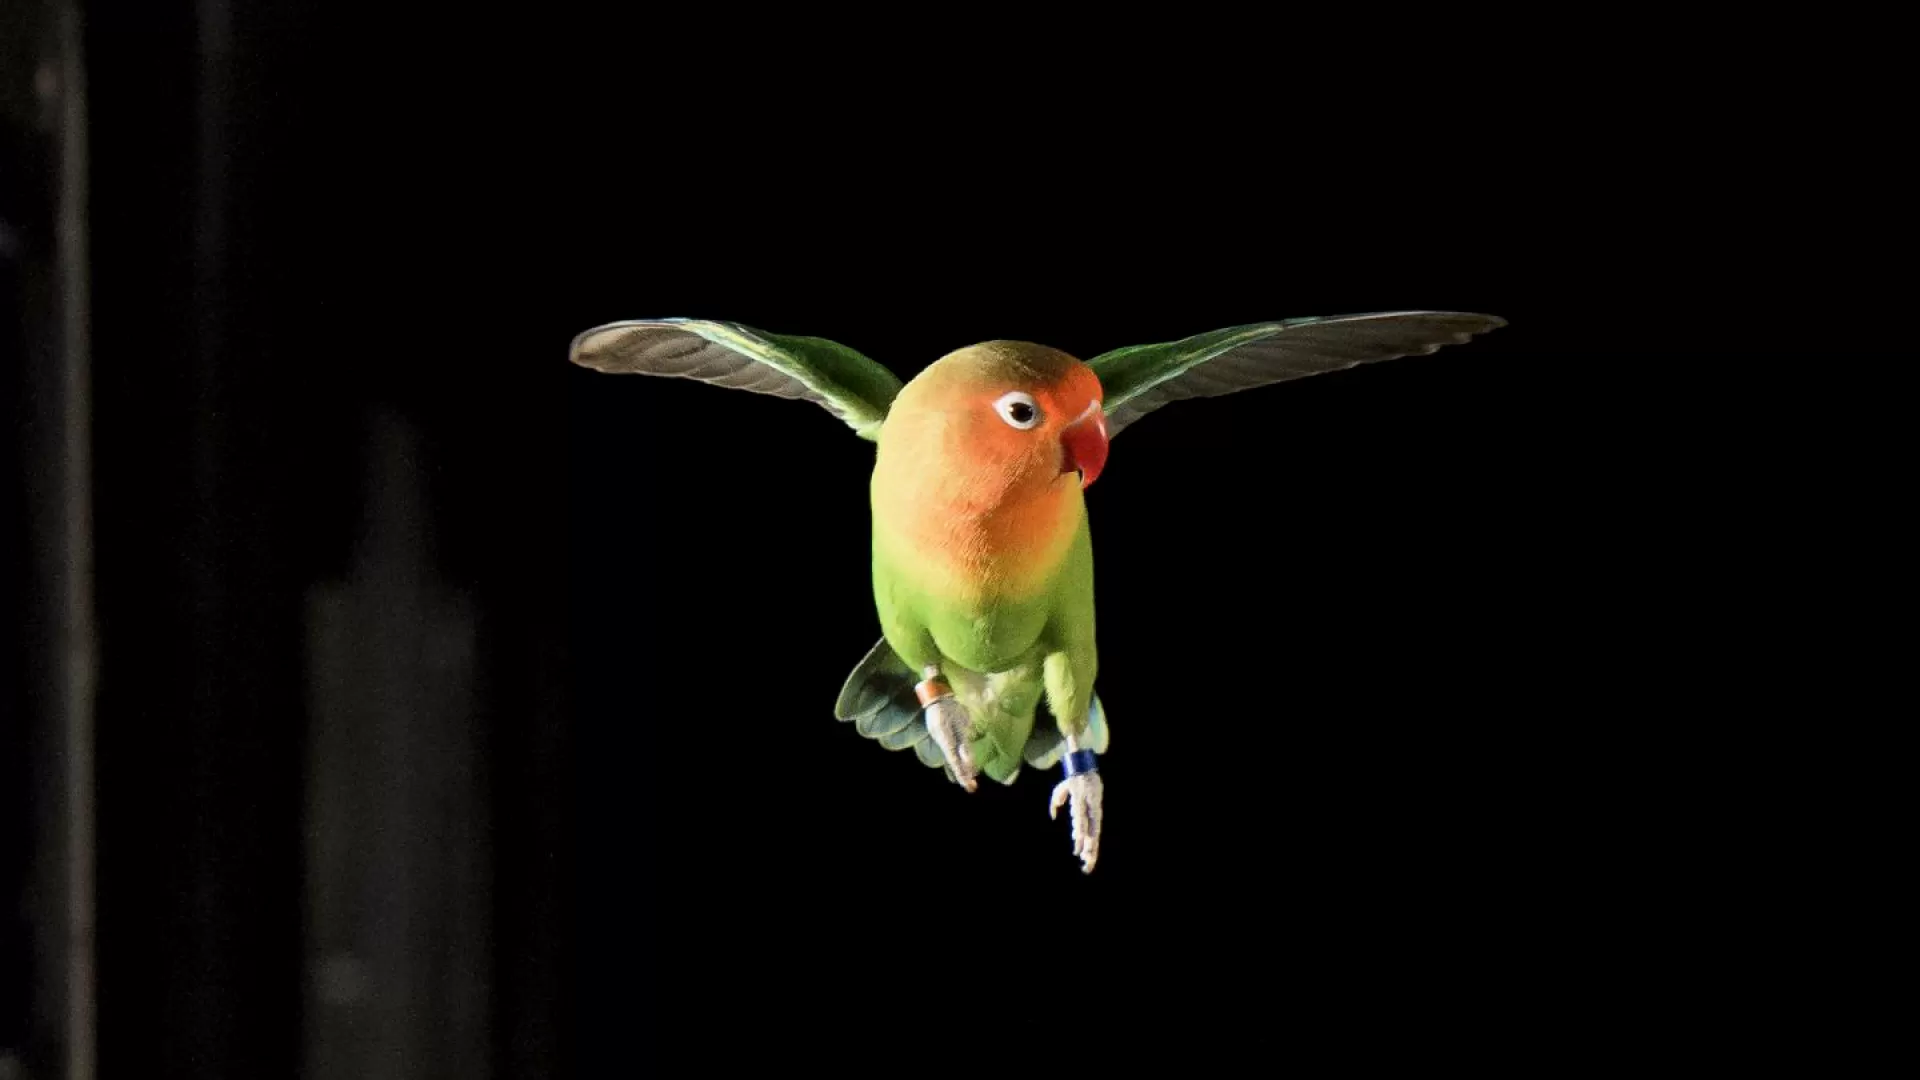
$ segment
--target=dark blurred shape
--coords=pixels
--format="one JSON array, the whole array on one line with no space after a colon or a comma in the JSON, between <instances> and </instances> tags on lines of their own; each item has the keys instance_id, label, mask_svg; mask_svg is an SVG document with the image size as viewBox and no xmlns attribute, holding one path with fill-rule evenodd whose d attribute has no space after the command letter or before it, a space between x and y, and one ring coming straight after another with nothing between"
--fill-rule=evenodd
<instances>
[{"instance_id":1,"label":"dark blurred shape","mask_svg":"<svg viewBox=\"0 0 1920 1080\"><path fill-rule=\"evenodd\" d=\"M23 649L0 648L0 1077L90 1080L96 1071L158 1077L567 1075L567 822L561 507L562 358L548 368L546 404L522 380L466 376L453 396L409 359L446 351L435 330L404 317L441 306L382 244L408 233L414 206L381 190L319 227L314 208L345 206L312 171L313 118L357 133L369 121L334 95L335 61L364 38L357 22L336 48L310 39L317 4L248 7L215 0L75 6L51 1L0 7L0 348L0 466L0 609L19 616ZM515 412L528 449L504 445L486 418ZM449 296L472 284L473 264L452 259L439 280ZM525 326L507 356L564 334ZM98 707L91 700L98 607Z\"/></svg>"},{"instance_id":2,"label":"dark blurred shape","mask_svg":"<svg viewBox=\"0 0 1920 1080\"><path fill-rule=\"evenodd\" d=\"M92 577L87 126L81 16L73 2L8 5L0 23L0 292L7 332L4 398L14 412L4 469L9 481L0 540L0 610L17 615L22 640L0 667L0 1077L92 1079L95 1048L93 709L97 659Z\"/></svg>"},{"instance_id":3,"label":"dark blurred shape","mask_svg":"<svg viewBox=\"0 0 1920 1080\"><path fill-rule=\"evenodd\" d=\"M310 607L312 721L308 769L305 1066L307 1080L395 1080L442 1076L485 1080L489 1067L490 870L483 732L475 722L475 618L470 601L438 582L417 436L403 420L382 412L372 425L366 526L348 580L316 589Z\"/></svg>"}]
</instances>

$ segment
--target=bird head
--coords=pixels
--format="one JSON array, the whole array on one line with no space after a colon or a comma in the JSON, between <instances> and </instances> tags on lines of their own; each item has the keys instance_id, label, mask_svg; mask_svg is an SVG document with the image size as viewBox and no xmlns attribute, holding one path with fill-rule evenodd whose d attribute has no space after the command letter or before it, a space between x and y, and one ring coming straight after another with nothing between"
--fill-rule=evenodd
<instances>
[{"instance_id":1,"label":"bird head","mask_svg":"<svg viewBox=\"0 0 1920 1080\"><path fill-rule=\"evenodd\" d=\"M944 454L1004 478L1007 487L1031 488L1066 483L1089 487L1102 472L1109 451L1101 385L1089 366L1059 350L1024 342L993 341L962 348L939 359L904 389L895 410L923 411L935 424Z\"/></svg>"}]
</instances>

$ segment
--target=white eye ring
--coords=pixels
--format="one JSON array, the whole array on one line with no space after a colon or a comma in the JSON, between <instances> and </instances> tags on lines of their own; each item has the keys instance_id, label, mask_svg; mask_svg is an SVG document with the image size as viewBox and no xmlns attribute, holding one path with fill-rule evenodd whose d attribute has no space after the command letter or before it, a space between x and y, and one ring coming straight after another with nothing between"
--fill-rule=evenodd
<instances>
[{"instance_id":1,"label":"white eye ring","mask_svg":"<svg viewBox=\"0 0 1920 1080\"><path fill-rule=\"evenodd\" d=\"M994 403L995 410L1008 425L1019 430L1029 430L1037 426L1042 420L1040 408L1034 398L1025 392L1013 391L1004 395Z\"/></svg>"}]
</instances>

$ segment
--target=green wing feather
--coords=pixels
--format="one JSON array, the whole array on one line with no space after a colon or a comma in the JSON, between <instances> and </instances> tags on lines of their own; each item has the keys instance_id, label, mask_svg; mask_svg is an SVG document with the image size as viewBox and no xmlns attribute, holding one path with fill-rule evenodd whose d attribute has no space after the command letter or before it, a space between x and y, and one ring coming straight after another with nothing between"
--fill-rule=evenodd
<instances>
[{"instance_id":1,"label":"green wing feather","mask_svg":"<svg viewBox=\"0 0 1920 1080\"><path fill-rule=\"evenodd\" d=\"M919 678L882 638L847 678L835 707L836 719L852 723L859 734L890 750L912 750L923 765L944 770L951 780L953 776L925 725L924 712L912 687ZM1054 767L1064 751L1064 741L1051 717L1047 723L1034 725L1020 755L1027 764L1041 769ZM1096 693L1090 697L1087 747L1101 754L1107 753L1109 738L1103 706Z\"/></svg>"},{"instance_id":2,"label":"green wing feather","mask_svg":"<svg viewBox=\"0 0 1920 1080\"><path fill-rule=\"evenodd\" d=\"M1497 316L1459 312L1405 311L1294 319L1228 328L1171 342L1128 347L1101 354L1089 361L1103 388L1109 438L1148 412L1177 400L1215 396L1399 357L1428 354L1507 324Z\"/></svg>"},{"instance_id":3,"label":"green wing feather","mask_svg":"<svg viewBox=\"0 0 1920 1080\"><path fill-rule=\"evenodd\" d=\"M875 442L890 405L903 384L891 371L852 348L825 339L770 334L738 323L683 319L618 321L585 331L572 340L570 361L599 371L688 378L726 387L818 403L849 425L861 437Z\"/></svg>"},{"instance_id":4,"label":"green wing feather","mask_svg":"<svg viewBox=\"0 0 1920 1080\"><path fill-rule=\"evenodd\" d=\"M918 679L913 670L895 654L882 637L846 680L835 708L836 719L853 723L859 735L872 739L890 751L912 749L924 766L945 768L944 758L926 728L921 706L913 688Z\"/></svg>"}]
</instances>

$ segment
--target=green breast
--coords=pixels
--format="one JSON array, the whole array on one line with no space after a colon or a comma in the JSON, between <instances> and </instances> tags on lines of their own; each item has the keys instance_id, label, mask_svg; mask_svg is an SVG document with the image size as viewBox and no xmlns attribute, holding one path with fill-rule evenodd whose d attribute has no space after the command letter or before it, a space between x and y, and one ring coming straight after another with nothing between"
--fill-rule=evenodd
<instances>
[{"instance_id":1,"label":"green breast","mask_svg":"<svg viewBox=\"0 0 1920 1080\"><path fill-rule=\"evenodd\" d=\"M924 619L938 649L953 662L975 671L989 673L1005 671L1035 659L1051 608L1046 595L1023 600L929 603Z\"/></svg>"}]
</instances>

